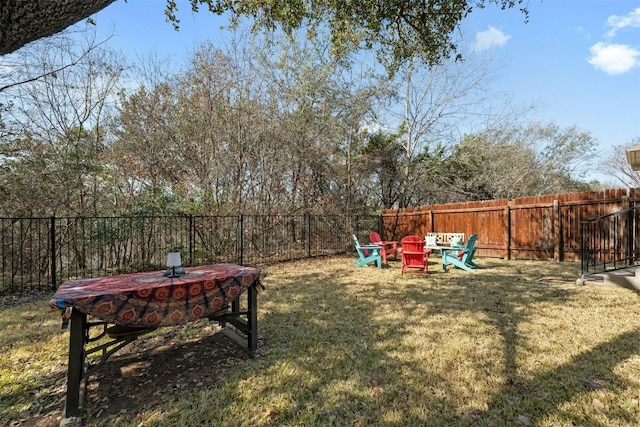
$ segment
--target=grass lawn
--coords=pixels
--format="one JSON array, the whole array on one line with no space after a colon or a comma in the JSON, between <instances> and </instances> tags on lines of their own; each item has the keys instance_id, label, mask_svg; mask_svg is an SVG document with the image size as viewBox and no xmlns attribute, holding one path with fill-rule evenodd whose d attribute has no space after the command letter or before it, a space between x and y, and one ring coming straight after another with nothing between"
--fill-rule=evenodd
<instances>
[{"instance_id":1,"label":"grass lawn","mask_svg":"<svg viewBox=\"0 0 640 427\"><path fill-rule=\"evenodd\" d=\"M576 286L580 266L573 263L531 262L480 258L476 260L483 268L471 274L454 268L444 273L433 256L428 277L400 273L400 263L392 260L386 268L354 268L355 255L267 266L266 289L258 295L260 345L264 354L258 358L234 358L232 368L223 370L211 380L159 394L159 405L144 405L114 416L102 416L89 405L84 425L163 426L185 425L240 426L640 426L640 295L630 289ZM47 297L0 309L0 424L51 425L53 413L60 413L65 382L68 332L60 330L59 318L47 312ZM184 325L185 336L218 335L212 328ZM140 384L152 382L144 368L138 375ZM168 333L172 328L160 328L155 334ZM208 365L215 374L218 360ZM116 354L106 364L119 362Z\"/></svg>"}]
</instances>

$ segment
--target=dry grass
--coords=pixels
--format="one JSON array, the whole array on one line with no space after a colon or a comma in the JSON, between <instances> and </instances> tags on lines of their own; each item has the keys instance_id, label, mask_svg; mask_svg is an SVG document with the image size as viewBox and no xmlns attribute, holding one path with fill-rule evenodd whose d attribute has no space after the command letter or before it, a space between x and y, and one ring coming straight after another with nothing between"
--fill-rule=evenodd
<instances>
[{"instance_id":1,"label":"dry grass","mask_svg":"<svg viewBox=\"0 0 640 427\"><path fill-rule=\"evenodd\" d=\"M433 257L430 276L401 275L398 263L390 262L390 268L353 268L353 257L315 260L271 266L267 269L266 290L259 295L259 327L263 357L242 361L210 387L180 390L166 397L162 406L108 419L88 419L86 425L172 426L177 425L246 426L630 426L640 426L640 294L627 289L575 286L579 271L577 264L479 259L482 269L470 274L456 269L443 273ZM43 301L0 311L2 321L0 367L2 408L0 422L17 418L31 400L44 399L39 393L28 393L50 381L59 382L65 368L66 335L61 335L57 318L41 317L47 304ZM554 278L542 283L537 280L546 275Z\"/></svg>"}]
</instances>

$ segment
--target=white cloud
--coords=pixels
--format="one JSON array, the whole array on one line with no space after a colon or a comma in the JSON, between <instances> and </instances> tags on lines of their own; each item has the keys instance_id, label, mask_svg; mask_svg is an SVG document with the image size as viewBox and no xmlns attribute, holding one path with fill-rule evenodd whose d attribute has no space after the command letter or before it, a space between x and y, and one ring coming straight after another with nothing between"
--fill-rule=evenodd
<instances>
[{"instance_id":1,"label":"white cloud","mask_svg":"<svg viewBox=\"0 0 640 427\"><path fill-rule=\"evenodd\" d=\"M610 75L615 75L624 73L630 70L639 64L640 51L637 50L627 45L619 44L611 44L600 42L594 45L590 48L591 56L588 60L588 63Z\"/></svg>"},{"instance_id":2,"label":"white cloud","mask_svg":"<svg viewBox=\"0 0 640 427\"><path fill-rule=\"evenodd\" d=\"M508 35L492 26L489 26L489 29L485 31L479 32L476 35L475 42L473 46L473 50L477 52L487 50L492 47L497 46L503 46L512 37Z\"/></svg>"},{"instance_id":3,"label":"white cloud","mask_svg":"<svg viewBox=\"0 0 640 427\"><path fill-rule=\"evenodd\" d=\"M610 16L607 21L607 25L611 28L607 34L610 37L614 37L618 31L627 28L640 28L640 7L633 10L628 14L624 16L620 16L614 15Z\"/></svg>"}]
</instances>

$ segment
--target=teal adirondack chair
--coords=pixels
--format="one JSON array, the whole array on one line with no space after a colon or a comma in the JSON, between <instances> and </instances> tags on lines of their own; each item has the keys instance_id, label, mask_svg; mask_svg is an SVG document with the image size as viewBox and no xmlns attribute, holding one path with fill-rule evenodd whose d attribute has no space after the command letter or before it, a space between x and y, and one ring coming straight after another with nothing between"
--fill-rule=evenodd
<instances>
[{"instance_id":1,"label":"teal adirondack chair","mask_svg":"<svg viewBox=\"0 0 640 427\"><path fill-rule=\"evenodd\" d=\"M469 238L467 242L464 246L452 246L451 249L442 249L442 260L443 270L446 271L448 264L457 267L466 271L472 272L476 268L481 268L472 261L476 250L475 244L477 240L477 234L473 234Z\"/></svg>"},{"instance_id":2,"label":"teal adirondack chair","mask_svg":"<svg viewBox=\"0 0 640 427\"><path fill-rule=\"evenodd\" d=\"M358 253L359 259L355 261L356 267L360 267L366 265L370 263L375 262L378 268L382 267L381 247L377 245L366 245L360 244L356 236L352 235L354 240L357 253Z\"/></svg>"}]
</instances>

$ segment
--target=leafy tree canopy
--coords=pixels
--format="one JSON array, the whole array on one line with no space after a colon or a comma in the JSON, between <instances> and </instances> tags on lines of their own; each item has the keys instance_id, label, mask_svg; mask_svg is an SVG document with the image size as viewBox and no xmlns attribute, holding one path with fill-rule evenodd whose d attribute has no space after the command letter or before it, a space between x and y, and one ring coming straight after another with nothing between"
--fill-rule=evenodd
<instances>
[{"instance_id":1,"label":"leafy tree canopy","mask_svg":"<svg viewBox=\"0 0 640 427\"><path fill-rule=\"evenodd\" d=\"M523 4L526 0L429 0L419 1L397 0L188 0L192 10L197 11L203 7L216 14L230 14L232 26L242 18L253 19L255 29L272 30L279 27L288 34L302 27L308 28L311 38L319 28L328 26L331 32L334 53L341 54L360 48L376 49L382 63L393 68L407 59L419 55L429 63L434 64L456 52L456 47L450 36L461 20L476 8L483 8L492 2L505 10ZM5 0L0 8L0 55L12 52L32 41L52 35L108 6L115 0ZM177 0L167 0L165 14L175 27L179 27ZM526 19L528 12L524 5L521 9Z\"/></svg>"}]
</instances>

